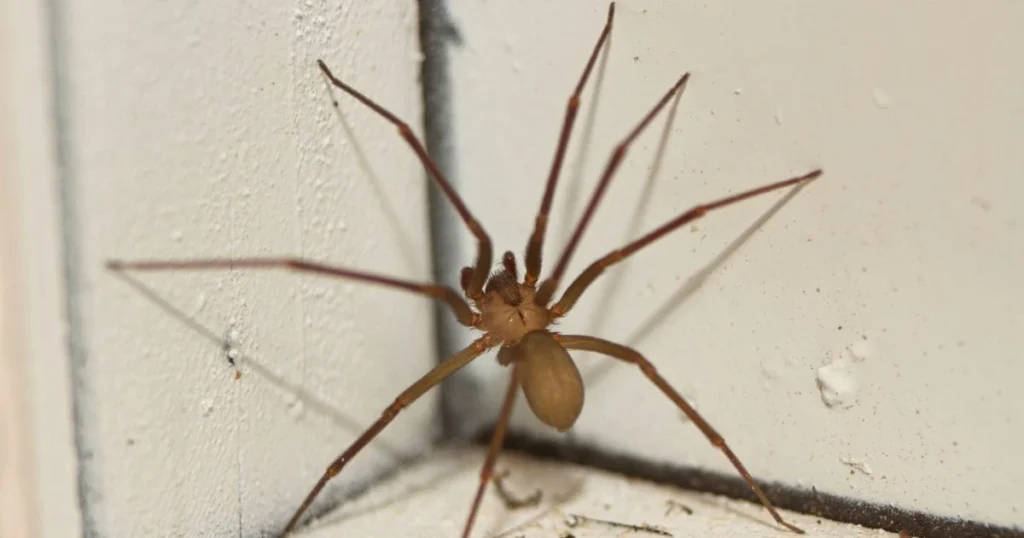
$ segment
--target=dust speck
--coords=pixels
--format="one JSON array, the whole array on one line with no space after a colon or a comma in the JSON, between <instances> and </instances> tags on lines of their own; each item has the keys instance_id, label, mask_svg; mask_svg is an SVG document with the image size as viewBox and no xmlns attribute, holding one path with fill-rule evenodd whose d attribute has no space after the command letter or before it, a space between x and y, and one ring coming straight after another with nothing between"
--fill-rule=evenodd
<instances>
[{"instance_id":1,"label":"dust speck","mask_svg":"<svg viewBox=\"0 0 1024 538\"><path fill-rule=\"evenodd\" d=\"M988 212L991 208L991 203L986 199L976 195L971 197L971 203L978 207L983 211Z\"/></svg>"},{"instance_id":2,"label":"dust speck","mask_svg":"<svg viewBox=\"0 0 1024 538\"><path fill-rule=\"evenodd\" d=\"M214 401L211 399L203 399L199 405L201 413L203 417L207 417L211 416L215 408L214 405Z\"/></svg>"}]
</instances>

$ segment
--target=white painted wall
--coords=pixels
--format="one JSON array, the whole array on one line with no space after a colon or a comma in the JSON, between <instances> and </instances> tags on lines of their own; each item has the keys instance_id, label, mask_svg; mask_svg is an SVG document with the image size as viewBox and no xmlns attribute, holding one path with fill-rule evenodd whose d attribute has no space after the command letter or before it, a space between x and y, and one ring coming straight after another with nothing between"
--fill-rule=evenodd
<instances>
[{"instance_id":1,"label":"white painted wall","mask_svg":"<svg viewBox=\"0 0 1024 538\"><path fill-rule=\"evenodd\" d=\"M349 99L339 97L351 135L331 107L331 96L314 61L322 57L340 76L394 110L418 130L421 123L417 6L413 3L375 4L342 2L163 4L74 0L60 13L69 34L58 37L67 53L66 105L73 153L69 168L78 220L73 223L81 288L73 290L81 326L73 337L80 350L78 398L86 525L104 536L247 536L279 530L328 463L407 385L424 373L434 361L430 302L404 293L292 274L249 271L135 275L164 299L219 337L233 336L241 353L252 355L235 381L225 352L103 268L107 258L183 258L255 255L294 255L414 279L430 278L424 179L421 167L390 126ZM337 481L334 498L396 463L395 455L420 452L436 433L433 394L398 419L379 444L366 450Z\"/></svg>"},{"instance_id":2,"label":"white painted wall","mask_svg":"<svg viewBox=\"0 0 1024 538\"><path fill-rule=\"evenodd\" d=\"M592 332L638 346L719 428L756 475L875 501L1006 524L1021 522L1015 454L1024 426L1014 381L1021 378L1019 280L1024 260L1020 230L1022 137L1021 73L1012 69L1022 8L1014 2L992 2L968 12L957 3L744 3L621 2L604 79L589 151L578 183L569 159L550 237L564 239L563 214L596 178L608 149L684 69L694 71L635 235L699 201L823 165L827 175L789 202L690 296L679 291L771 207L778 195L732 209L639 254L621 280L611 273L585 297L562 330ZM78 242L76 305L80 408L88 524L105 536L246 534L278 527L330 459L354 436L342 416L364 425L433 361L428 304L408 295L283 274L141 275L156 293L220 336L236 330L240 349L254 356L235 382L222 351L101 268L107 257L176 257L288 253L415 278L427 278L423 173L389 126L342 98L353 135L346 134L312 61L321 56L343 76L419 126L415 6L165 6L73 1L64 14L65 110L73 153L68 169L77 219L70 223ZM461 190L502 249L521 251L530 230L566 98L604 20L606 3L452 3L464 44L454 64ZM656 459L728 470L728 465L635 371L588 366L590 393L578 430L582 440ZM663 123L658 122L633 150L573 265L574 271L627 239ZM388 432L385 440L402 451L420 450L432 432L433 399L419 403ZM851 408L825 407L816 382L821 368L838 362L858 386ZM352 486L395 462L389 451L369 449L340 481ZM37 410L59 418L60 386L39 382L32 386ZM63 344L58 310L33 325L52 344ZM38 483L46 489L74 471L50 467ZM575 140L582 140L593 93L588 91ZM866 462L872 474L853 471L842 460ZM517 426L537 427L520 407ZM53 348L39 346L32 356L54 358ZM494 403L475 419L493 419Z\"/></svg>"},{"instance_id":3,"label":"white painted wall","mask_svg":"<svg viewBox=\"0 0 1024 538\"><path fill-rule=\"evenodd\" d=\"M648 199L636 217L665 117L633 148L569 271L574 274L600 255L697 203L822 166L826 175L797 195L702 281L694 280L780 199L779 194L716 214L644 251L585 295L560 330L593 333L637 346L717 426L755 475L875 502L1003 524L1024 522L1018 455L1024 440L1024 406L1017 386L1024 373L1020 274L1024 274L1024 153L1024 107L1020 98L1023 4L1007 1L967 5L960 2L682 2L620 1L605 77L587 92L574 140L581 141L596 87L601 94L580 180L574 180L577 144L564 172L547 253L550 268L567 233L565 211L579 211L613 145L685 69L693 72ZM461 190L495 239L496 248L522 252L532 225L567 97L604 22L607 3L581 0L566 2L451 2L464 43L453 63ZM730 466L639 373L621 365L603 372L604 359L581 355L589 382L588 404L576 429L582 441L654 459L732 472ZM846 406L826 407L817 383L823 367L855 384ZM493 399L476 418L493 421L504 380L490 366L480 373L493 378ZM541 431L521 404L516 427ZM870 474L843 463L863 462Z\"/></svg>"}]
</instances>

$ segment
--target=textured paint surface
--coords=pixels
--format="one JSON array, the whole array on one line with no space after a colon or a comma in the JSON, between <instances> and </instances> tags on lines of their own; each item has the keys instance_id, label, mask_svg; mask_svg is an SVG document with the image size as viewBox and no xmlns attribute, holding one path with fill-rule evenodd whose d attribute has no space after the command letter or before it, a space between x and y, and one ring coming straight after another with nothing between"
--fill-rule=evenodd
<instances>
[{"instance_id":1,"label":"textured paint surface","mask_svg":"<svg viewBox=\"0 0 1024 538\"><path fill-rule=\"evenodd\" d=\"M315 60L322 57L336 74L393 109L418 131L421 117L418 66L417 12L414 3L377 6L319 2L155 5L70 1L67 22L69 114L80 222L76 222L84 289L73 290L83 324L73 337L80 348L77 392L86 526L102 536L248 536L279 530L328 463L407 385L424 373L434 361L429 301L399 292L283 272L253 271L134 274L160 297L233 347L223 350L101 267L106 258L174 258L291 255L418 280L429 278L425 185L420 165L391 126L340 94L344 119L338 118ZM380 442L366 449L321 500L335 498L394 464L397 455L420 452L435 433L435 395L430 395L397 420ZM235 381L229 358L240 364L241 377Z\"/></svg>"},{"instance_id":2,"label":"textured paint surface","mask_svg":"<svg viewBox=\"0 0 1024 538\"><path fill-rule=\"evenodd\" d=\"M634 146L569 268L572 275L599 256L699 202L822 167L826 174L770 215L779 194L716 213L642 252L617 271L609 271L584 297L558 330L593 333L638 347L723 434L755 475L861 499L1007 525L1024 522L1018 455L1024 440L1024 406L1017 386L1024 373L1020 274L1024 274L1024 182L1024 106L1019 98L1024 72L1015 69L1024 5L1003 0L965 8L962 3L682 2L621 1L603 78L601 61L586 93L557 199L546 254L549 269L567 234L567 214L577 216L613 145L685 69L694 74L678 108L662 160L655 159L666 115ZM496 250L522 251L533 223L567 97L605 20L606 2L458 2L452 12L465 43L453 59L461 190L495 240ZM659 460L731 471L729 464L636 370L587 354L578 355L589 392L576 432L582 441ZM505 378L492 367L478 370L483 379L498 378L475 419L493 422ZM849 399L828 407L819 385L822 369L831 388ZM516 426L545 432L520 404ZM600 93L585 156L579 157L596 92Z\"/></svg>"}]
</instances>

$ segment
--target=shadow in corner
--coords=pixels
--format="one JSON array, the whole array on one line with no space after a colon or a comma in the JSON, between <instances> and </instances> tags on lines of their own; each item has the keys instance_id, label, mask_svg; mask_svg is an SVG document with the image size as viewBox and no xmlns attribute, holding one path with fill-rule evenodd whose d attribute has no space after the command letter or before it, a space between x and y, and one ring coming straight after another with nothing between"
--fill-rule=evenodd
<instances>
[{"instance_id":1,"label":"shadow in corner","mask_svg":"<svg viewBox=\"0 0 1024 538\"><path fill-rule=\"evenodd\" d=\"M917 538L1024 538L1024 529L998 526L975 521L950 518L894 506L867 502L811 489L800 488L775 482L757 481L778 508L812 515L832 520L895 532L904 531ZM659 483L759 503L748 485L739 476L693 467L661 463L578 443L569 444L545 440L510 431L504 444L507 449L521 452L544 459L574 463ZM478 443L486 444L490 436L489 430L478 437Z\"/></svg>"}]
</instances>

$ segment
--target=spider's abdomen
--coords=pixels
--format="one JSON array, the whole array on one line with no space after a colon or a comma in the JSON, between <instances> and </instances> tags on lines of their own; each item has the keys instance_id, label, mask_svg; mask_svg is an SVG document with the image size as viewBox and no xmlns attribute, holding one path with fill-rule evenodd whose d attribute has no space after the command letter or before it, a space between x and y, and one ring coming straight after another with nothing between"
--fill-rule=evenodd
<instances>
[{"instance_id":1,"label":"spider's abdomen","mask_svg":"<svg viewBox=\"0 0 1024 538\"><path fill-rule=\"evenodd\" d=\"M541 330L527 333L514 349L521 386L532 411L543 423L563 432L571 428L581 413L584 400L584 387L581 375L566 349L559 344L549 332Z\"/></svg>"}]
</instances>

